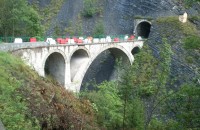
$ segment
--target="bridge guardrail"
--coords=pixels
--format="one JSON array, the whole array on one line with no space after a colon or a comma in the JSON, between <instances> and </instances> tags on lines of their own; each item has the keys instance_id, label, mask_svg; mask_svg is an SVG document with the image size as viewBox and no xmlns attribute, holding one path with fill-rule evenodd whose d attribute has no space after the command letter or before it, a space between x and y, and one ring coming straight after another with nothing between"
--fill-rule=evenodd
<instances>
[{"instance_id":1,"label":"bridge guardrail","mask_svg":"<svg viewBox=\"0 0 200 130\"><path fill-rule=\"evenodd\" d=\"M0 37L0 43L12 43L16 42L15 39L18 38L18 41L20 38L22 42L45 42L47 38L51 38L55 40L57 44L64 44L77 43L81 44L82 43L95 43L112 42L117 42L132 41L136 39L139 40L144 40L143 38L139 36L140 37L136 37L133 35L109 35L111 36L105 35L100 35L98 36L93 37L89 36L88 37L84 36L48 36L38 37L40 36L32 37L22 37ZM73 42L69 42L70 38L72 41Z\"/></svg>"}]
</instances>

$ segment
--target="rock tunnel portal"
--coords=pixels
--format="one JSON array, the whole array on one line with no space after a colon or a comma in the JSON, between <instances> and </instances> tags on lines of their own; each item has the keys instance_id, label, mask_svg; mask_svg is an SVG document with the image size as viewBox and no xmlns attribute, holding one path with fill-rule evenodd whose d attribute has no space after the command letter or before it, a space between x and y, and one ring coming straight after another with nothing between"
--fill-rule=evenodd
<instances>
[{"instance_id":1,"label":"rock tunnel portal","mask_svg":"<svg viewBox=\"0 0 200 130\"><path fill-rule=\"evenodd\" d=\"M142 21L144 22L141 22L137 25L136 30L136 34L137 36L141 36L143 38L148 38L149 36L150 31L151 27L151 23L147 21Z\"/></svg>"}]
</instances>

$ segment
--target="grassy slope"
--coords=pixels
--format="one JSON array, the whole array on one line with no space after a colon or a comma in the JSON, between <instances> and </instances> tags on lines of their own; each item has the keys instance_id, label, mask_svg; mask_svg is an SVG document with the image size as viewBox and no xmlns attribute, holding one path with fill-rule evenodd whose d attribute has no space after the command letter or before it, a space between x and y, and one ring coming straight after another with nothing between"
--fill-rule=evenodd
<instances>
[{"instance_id":1,"label":"grassy slope","mask_svg":"<svg viewBox=\"0 0 200 130\"><path fill-rule=\"evenodd\" d=\"M26 104L22 98L22 96L19 92L18 89L22 84L23 81L18 80L18 78L23 79L24 77L22 73L20 73L20 72L22 68L22 64L20 60L14 58L9 56L9 55L4 53L0 53L0 113L0 117L2 121L7 129L24 129L33 128L30 122L30 120L26 120L25 117L27 109Z\"/></svg>"},{"instance_id":2,"label":"grassy slope","mask_svg":"<svg viewBox=\"0 0 200 130\"><path fill-rule=\"evenodd\" d=\"M74 97L72 93L68 92L62 87L55 82L51 80L45 79L40 77L33 71L28 67L19 59L11 55L6 53L0 52L0 118L7 129L12 130L21 129L19 130L34 129L38 129L42 127L45 127L49 129L57 128L72 129L79 129L83 128L88 129L96 129L93 117L93 112L91 106L89 102L83 100L81 101Z\"/></svg>"}]
</instances>

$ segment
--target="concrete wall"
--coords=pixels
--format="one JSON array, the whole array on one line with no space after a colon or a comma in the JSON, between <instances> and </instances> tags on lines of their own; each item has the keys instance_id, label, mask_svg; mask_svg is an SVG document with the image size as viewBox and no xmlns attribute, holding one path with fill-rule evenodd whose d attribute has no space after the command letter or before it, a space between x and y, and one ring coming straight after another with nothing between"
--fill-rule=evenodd
<instances>
[{"instance_id":1,"label":"concrete wall","mask_svg":"<svg viewBox=\"0 0 200 130\"><path fill-rule=\"evenodd\" d=\"M24 43L4 43L0 44L0 50L3 51L13 51L18 49L27 48L32 48L37 47L48 46L49 44L45 42L37 42L33 43L31 42L28 42Z\"/></svg>"}]
</instances>

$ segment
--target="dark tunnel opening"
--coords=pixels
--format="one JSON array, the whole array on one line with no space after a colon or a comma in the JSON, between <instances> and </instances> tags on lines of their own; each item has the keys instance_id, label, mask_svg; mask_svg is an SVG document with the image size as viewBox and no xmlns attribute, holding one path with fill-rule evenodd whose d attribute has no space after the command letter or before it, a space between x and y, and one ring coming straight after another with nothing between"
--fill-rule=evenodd
<instances>
[{"instance_id":1,"label":"dark tunnel opening","mask_svg":"<svg viewBox=\"0 0 200 130\"><path fill-rule=\"evenodd\" d=\"M136 29L137 32L136 33L137 36L141 36L143 38L148 38L149 36L150 31L151 27L151 24L148 22L144 21L144 22L139 23Z\"/></svg>"}]
</instances>

